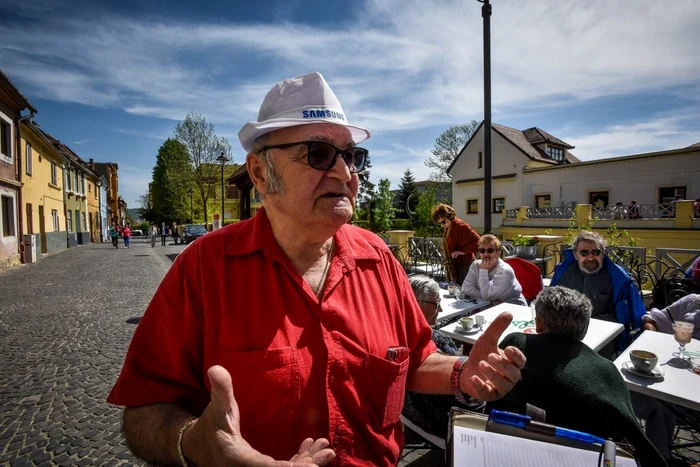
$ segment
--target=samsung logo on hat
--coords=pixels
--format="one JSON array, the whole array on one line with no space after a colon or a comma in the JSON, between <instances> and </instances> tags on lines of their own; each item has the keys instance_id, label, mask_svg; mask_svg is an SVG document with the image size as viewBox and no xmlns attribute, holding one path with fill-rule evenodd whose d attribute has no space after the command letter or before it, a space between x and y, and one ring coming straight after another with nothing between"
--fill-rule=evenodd
<instances>
[{"instance_id":1,"label":"samsung logo on hat","mask_svg":"<svg viewBox=\"0 0 700 467\"><path fill-rule=\"evenodd\" d=\"M306 110L302 111L302 118L334 118L339 119L345 121L345 117L342 113L331 110L323 109L314 109L310 110Z\"/></svg>"}]
</instances>

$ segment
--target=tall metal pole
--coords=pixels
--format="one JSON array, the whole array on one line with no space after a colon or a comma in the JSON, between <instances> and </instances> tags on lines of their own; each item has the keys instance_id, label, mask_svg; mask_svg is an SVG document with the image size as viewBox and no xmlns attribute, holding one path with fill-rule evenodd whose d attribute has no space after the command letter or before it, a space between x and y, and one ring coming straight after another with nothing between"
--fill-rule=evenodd
<instances>
[{"instance_id":1,"label":"tall metal pole","mask_svg":"<svg viewBox=\"0 0 700 467\"><path fill-rule=\"evenodd\" d=\"M225 162L222 162L221 167L221 188L222 186L221 193L222 198L221 203L221 227L225 226L224 225L224 220L225 216L224 215L225 203L224 182L224 170Z\"/></svg>"},{"instance_id":2,"label":"tall metal pole","mask_svg":"<svg viewBox=\"0 0 700 467\"><path fill-rule=\"evenodd\" d=\"M190 223L193 223L193 191L190 187L189 193L190 197Z\"/></svg>"},{"instance_id":3,"label":"tall metal pole","mask_svg":"<svg viewBox=\"0 0 700 467\"><path fill-rule=\"evenodd\" d=\"M484 233L490 233L492 229L491 199L492 195L491 150L491 134L492 130L491 111L491 71L490 48L490 19L492 12L492 7L489 3L489 0L483 0L482 12L483 22L484 72L484 180Z\"/></svg>"}]
</instances>

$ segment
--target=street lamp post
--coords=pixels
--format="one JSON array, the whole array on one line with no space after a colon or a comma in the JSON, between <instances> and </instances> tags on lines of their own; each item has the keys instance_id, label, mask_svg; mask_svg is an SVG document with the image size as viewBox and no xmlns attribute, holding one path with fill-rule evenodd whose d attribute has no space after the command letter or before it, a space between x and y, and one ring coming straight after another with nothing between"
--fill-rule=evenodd
<instances>
[{"instance_id":1,"label":"street lamp post","mask_svg":"<svg viewBox=\"0 0 700 467\"><path fill-rule=\"evenodd\" d=\"M193 221L193 190L191 187L188 192L190 199L190 222L192 225Z\"/></svg>"},{"instance_id":2,"label":"street lamp post","mask_svg":"<svg viewBox=\"0 0 700 467\"><path fill-rule=\"evenodd\" d=\"M220 156L216 159L221 165L221 197L222 195L221 204L221 227L225 226L224 225L224 217L225 203L224 180L224 170L225 164L230 160L223 151Z\"/></svg>"},{"instance_id":3,"label":"street lamp post","mask_svg":"<svg viewBox=\"0 0 700 467\"><path fill-rule=\"evenodd\" d=\"M489 3L490 0L476 0L482 3L483 31L484 73L484 178L484 233L488 234L491 233L492 218L491 211L492 182L491 178L492 174L491 157L491 131L492 126L491 115L491 71L490 48L490 19L492 12L492 7Z\"/></svg>"}]
</instances>

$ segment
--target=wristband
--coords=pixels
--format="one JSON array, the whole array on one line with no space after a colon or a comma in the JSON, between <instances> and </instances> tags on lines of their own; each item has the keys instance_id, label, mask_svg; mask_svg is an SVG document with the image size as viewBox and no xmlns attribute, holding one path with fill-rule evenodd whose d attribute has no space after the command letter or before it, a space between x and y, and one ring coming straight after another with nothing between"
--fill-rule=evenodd
<instances>
[{"instance_id":1,"label":"wristband","mask_svg":"<svg viewBox=\"0 0 700 467\"><path fill-rule=\"evenodd\" d=\"M177 444L177 449L180 461L183 467L189 467L183 452L182 445L183 438L185 431L198 419L191 419L184 424L179 431L178 439Z\"/></svg>"},{"instance_id":2,"label":"wristband","mask_svg":"<svg viewBox=\"0 0 700 467\"><path fill-rule=\"evenodd\" d=\"M464 404L468 404L461 390L460 383L460 377L468 358L467 356L463 356L458 358L453 367L453 370L451 376L451 385L452 391L458 401Z\"/></svg>"}]
</instances>

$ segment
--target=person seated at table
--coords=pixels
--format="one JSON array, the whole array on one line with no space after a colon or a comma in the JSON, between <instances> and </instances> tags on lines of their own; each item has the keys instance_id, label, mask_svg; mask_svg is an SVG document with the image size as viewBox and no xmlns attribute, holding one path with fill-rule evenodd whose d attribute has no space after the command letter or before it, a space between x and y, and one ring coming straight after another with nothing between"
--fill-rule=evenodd
<instances>
[{"instance_id":1,"label":"person seated at table","mask_svg":"<svg viewBox=\"0 0 700 467\"><path fill-rule=\"evenodd\" d=\"M616 441L627 440L635 449L643 465L665 465L663 458L645 435L635 416L627 387L619 371L611 361L603 357L582 342L587 332L593 308L589 299L584 295L571 289L556 286L543 289L535 301L536 323L536 334L512 333L505 337L499 347L515 346L523 352L528 360L521 374L521 381L501 400L487 405L487 410L496 409L524 414L528 403L546 411L546 423L586 432L605 439L611 438Z\"/></svg>"},{"instance_id":2,"label":"person seated at table","mask_svg":"<svg viewBox=\"0 0 700 467\"><path fill-rule=\"evenodd\" d=\"M696 282L700 285L700 256L693 261L690 267L686 270L685 277L688 278L695 278Z\"/></svg>"},{"instance_id":3,"label":"person seated at table","mask_svg":"<svg viewBox=\"0 0 700 467\"><path fill-rule=\"evenodd\" d=\"M454 395L427 395L406 391L405 402L402 414L425 431L441 438L445 439L447 434L448 420L449 411L452 406L456 406L473 410L483 407L484 403L471 399L466 407L458 402ZM430 326L435 326L440 309L440 288L437 282L429 277L422 275L409 276L409 281L420 308ZM432 334L432 339L440 353L447 355L461 355L453 340L439 330L433 329Z\"/></svg>"},{"instance_id":4,"label":"person seated at table","mask_svg":"<svg viewBox=\"0 0 700 467\"><path fill-rule=\"evenodd\" d=\"M462 286L463 293L471 297L489 301L494 305L505 302L527 306L527 302L522 293L522 288L516 277L513 268L501 259L501 244L499 239L493 235L489 234L480 237L477 248L481 258L472 263Z\"/></svg>"},{"instance_id":5,"label":"person seated at table","mask_svg":"<svg viewBox=\"0 0 700 467\"><path fill-rule=\"evenodd\" d=\"M656 331L669 334L673 334L673 324L678 321L683 321L694 324L693 338L700 340L700 294L689 294L676 301L662 310L653 308L642 317L644 330Z\"/></svg>"},{"instance_id":6,"label":"person seated at table","mask_svg":"<svg viewBox=\"0 0 700 467\"><path fill-rule=\"evenodd\" d=\"M589 231L581 231L574 240L571 248L564 251L562 262L556 266L550 285L567 287L582 293L589 298L593 306L592 317L624 324L625 328L617 339L618 351L626 348L629 342L629 332L642 326L641 318L646 312L642 298L629 274L620 266L612 262L605 253L606 242L599 234ZM602 355L612 355L615 346L600 350Z\"/></svg>"}]
</instances>

